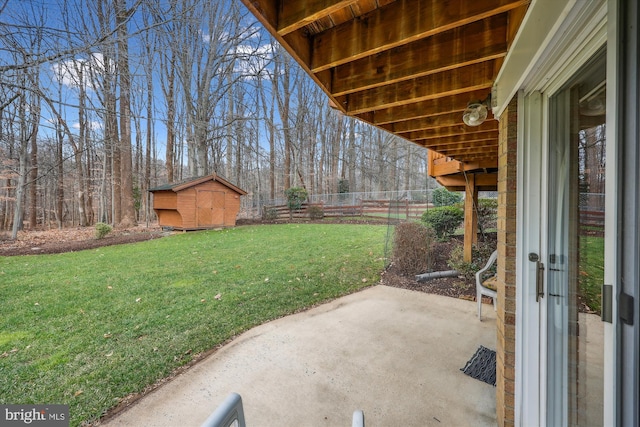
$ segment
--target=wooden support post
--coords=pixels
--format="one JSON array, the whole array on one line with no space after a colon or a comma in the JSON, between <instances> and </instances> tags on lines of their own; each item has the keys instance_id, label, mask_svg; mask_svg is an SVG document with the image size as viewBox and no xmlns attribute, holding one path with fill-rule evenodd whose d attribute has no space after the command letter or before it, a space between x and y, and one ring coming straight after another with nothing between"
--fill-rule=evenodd
<instances>
[{"instance_id":1,"label":"wooden support post","mask_svg":"<svg viewBox=\"0 0 640 427\"><path fill-rule=\"evenodd\" d=\"M475 182L475 174L468 174L466 178L464 212L464 246L463 257L465 262L472 262L472 245L477 243L477 212L475 207L477 204L478 194Z\"/></svg>"}]
</instances>

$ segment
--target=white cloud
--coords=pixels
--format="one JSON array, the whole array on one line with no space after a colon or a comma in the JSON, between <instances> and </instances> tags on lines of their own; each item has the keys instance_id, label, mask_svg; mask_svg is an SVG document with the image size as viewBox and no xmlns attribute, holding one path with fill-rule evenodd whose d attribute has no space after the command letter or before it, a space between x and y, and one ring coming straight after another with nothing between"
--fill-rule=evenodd
<instances>
[{"instance_id":1,"label":"white cloud","mask_svg":"<svg viewBox=\"0 0 640 427\"><path fill-rule=\"evenodd\" d=\"M87 125L90 129L90 130L97 131L102 130L103 126L102 122L96 121L89 121L88 120ZM81 125L77 122L76 122L72 124L72 128L75 129L79 129Z\"/></svg>"},{"instance_id":2,"label":"white cloud","mask_svg":"<svg viewBox=\"0 0 640 427\"><path fill-rule=\"evenodd\" d=\"M270 72L268 69L268 65L273 56L273 46L270 44L265 44L257 47L249 45L241 45L236 48L236 54L238 59L235 63L234 71L249 78L261 75L265 75Z\"/></svg>"},{"instance_id":3,"label":"white cloud","mask_svg":"<svg viewBox=\"0 0 640 427\"><path fill-rule=\"evenodd\" d=\"M75 88L79 87L81 83L84 84L86 89L91 90L95 90L95 85L92 76L104 74L105 66L105 60L103 54L99 53L93 53L86 59L74 59L52 64L51 68L57 80L65 86ZM80 83L80 71L82 71L83 77Z\"/></svg>"},{"instance_id":4,"label":"white cloud","mask_svg":"<svg viewBox=\"0 0 640 427\"><path fill-rule=\"evenodd\" d=\"M202 41L206 44L208 44L211 40L211 35L207 33L206 33L202 30L198 30L200 34Z\"/></svg>"}]
</instances>

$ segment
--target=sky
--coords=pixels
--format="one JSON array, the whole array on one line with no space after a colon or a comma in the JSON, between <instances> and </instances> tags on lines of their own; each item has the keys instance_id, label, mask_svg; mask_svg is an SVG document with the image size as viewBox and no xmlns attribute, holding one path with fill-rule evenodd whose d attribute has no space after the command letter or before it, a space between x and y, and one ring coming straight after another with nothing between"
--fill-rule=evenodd
<instances>
[{"instance_id":1,"label":"sky","mask_svg":"<svg viewBox=\"0 0 640 427\"><path fill-rule=\"evenodd\" d=\"M84 45L88 35L65 30L65 21L72 22L75 26L96 24L94 19L82 16L81 0L10 0L0 14L0 25L4 34L14 34L15 43L26 46L28 50L37 50L32 35L38 33L34 30L39 27L45 35L42 45L43 56L50 55L57 50ZM72 129L79 129L77 110L79 89L83 84L89 103L89 109L94 111L89 118L88 125L99 136L103 129L103 122L99 113L101 109L100 90L88 75L90 69L99 74L105 69L105 59L98 45L88 49L80 49L76 54L64 56L63 60L53 60L42 63L39 68L40 86L53 100ZM204 21L196 24L200 26L197 42L207 45L213 41L233 37L240 33L244 41L234 50L238 57L234 65L234 73L246 75L241 81L250 98L255 76L257 70L269 70L267 63L271 58L274 47L266 33L251 14L235 1L234 6L242 8L243 20L233 34L224 29L220 30ZM164 153L166 129L164 121L166 114L162 83L163 79L159 70L159 56L164 54L163 49L156 49L154 59L154 133L159 154ZM131 72L141 85L146 85L142 78L144 70L139 53L142 47L143 29L149 25L144 21L142 12L135 13L128 24L129 32L136 34L129 40ZM54 136L55 116L47 106L43 104L41 125L43 137ZM0 51L0 66L9 66L21 62L10 51L15 45L6 39ZM146 89L140 88L132 93L139 115L146 119ZM214 6L228 11L230 4L227 0ZM5 81L12 78L11 73L0 76ZM81 83L78 72L82 68L85 74ZM168 8L167 2L163 0L162 8ZM135 137L135 128L132 124L133 139ZM142 129L146 129L146 123L142 123ZM194 63L194 73L198 66ZM177 32L181 28L172 28ZM130 6L134 1L128 0Z\"/></svg>"}]
</instances>

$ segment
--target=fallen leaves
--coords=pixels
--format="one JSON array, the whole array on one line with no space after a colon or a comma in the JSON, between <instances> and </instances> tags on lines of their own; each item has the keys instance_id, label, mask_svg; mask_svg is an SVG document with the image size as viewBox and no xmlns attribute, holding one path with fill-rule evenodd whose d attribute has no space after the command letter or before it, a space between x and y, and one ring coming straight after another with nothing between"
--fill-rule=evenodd
<instances>
[{"instance_id":1,"label":"fallen leaves","mask_svg":"<svg viewBox=\"0 0 640 427\"><path fill-rule=\"evenodd\" d=\"M4 358L8 357L13 354L18 352L19 351L18 348L14 348L8 352L5 352L0 355L0 358Z\"/></svg>"},{"instance_id":2,"label":"fallen leaves","mask_svg":"<svg viewBox=\"0 0 640 427\"><path fill-rule=\"evenodd\" d=\"M5 255L11 255L18 254L27 255L27 251L39 253L50 253L67 252L71 250L78 250L83 248L83 244L87 242L94 243L98 241L95 238L95 227L77 227L75 228L70 228L43 230L24 230L18 232L18 239L5 241L0 242L0 254ZM102 239L103 244L111 243L112 244L116 237L125 237L129 235L135 236L140 235L147 235L151 232L159 234L161 230L157 227L153 226L148 228L141 225L133 227L114 230L110 235L110 239Z\"/></svg>"}]
</instances>

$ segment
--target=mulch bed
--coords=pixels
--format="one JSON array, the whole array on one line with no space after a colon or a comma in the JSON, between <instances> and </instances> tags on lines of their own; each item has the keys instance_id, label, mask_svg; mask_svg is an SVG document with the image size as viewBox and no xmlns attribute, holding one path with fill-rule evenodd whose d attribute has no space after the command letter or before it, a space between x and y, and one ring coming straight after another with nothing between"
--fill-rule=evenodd
<instances>
[{"instance_id":1,"label":"mulch bed","mask_svg":"<svg viewBox=\"0 0 640 427\"><path fill-rule=\"evenodd\" d=\"M425 282L419 282L415 279L415 275L408 275L401 271L393 263L383 272L381 283L385 285L394 287L464 299L474 301L476 296L474 280L461 277L451 277L432 279ZM445 271L453 269L448 264L449 255L452 249L457 246L462 244L462 236L456 236L446 242L437 242L432 252L434 256L431 261L432 271Z\"/></svg>"}]
</instances>

